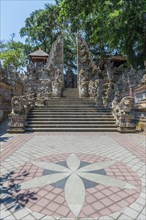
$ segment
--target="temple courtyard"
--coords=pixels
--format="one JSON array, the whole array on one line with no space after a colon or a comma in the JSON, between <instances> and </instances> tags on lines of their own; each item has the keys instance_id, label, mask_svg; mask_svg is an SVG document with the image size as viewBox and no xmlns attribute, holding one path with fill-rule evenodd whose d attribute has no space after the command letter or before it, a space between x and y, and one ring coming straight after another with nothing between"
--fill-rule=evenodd
<instances>
[{"instance_id":1,"label":"temple courtyard","mask_svg":"<svg viewBox=\"0 0 146 220\"><path fill-rule=\"evenodd\" d=\"M146 159L146 12L143 0L132 1L122 0L113 1L109 0L102 1L84 0L23 0L19 1L13 0L1 0L1 30L2 34L0 42L0 167L1 171L0 182L0 220L146 220L146 169L145 165Z\"/></svg>"},{"instance_id":2,"label":"temple courtyard","mask_svg":"<svg viewBox=\"0 0 146 220\"><path fill-rule=\"evenodd\" d=\"M23 134L11 134L5 133L5 122L1 127L1 169L2 173L1 182L2 189L1 198L1 214L0 219L5 220L19 220L23 219L28 220L51 220L55 219L66 220L77 219L88 220L92 219L105 220L144 220L146 211L145 206L145 149L146 137L144 133L126 134L121 134L117 132L40 132L31 133L27 132Z\"/></svg>"}]
</instances>

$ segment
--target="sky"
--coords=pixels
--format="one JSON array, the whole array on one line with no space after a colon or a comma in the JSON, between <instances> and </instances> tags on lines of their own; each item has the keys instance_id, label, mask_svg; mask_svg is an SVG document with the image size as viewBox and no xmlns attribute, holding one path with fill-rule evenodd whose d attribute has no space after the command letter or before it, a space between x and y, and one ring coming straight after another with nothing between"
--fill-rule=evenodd
<instances>
[{"instance_id":1,"label":"sky","mask_svg":"<svg viewBox=\"0 0 146 220\"><path fill-rule=\"evenodd\" d=\"M56 2L53 0L0 0L0 40L10 40L11 38L12 33L16 33L16 38L15 36L14 40L24 42L25 38L21 38L19 34L20 29L24 26L25 26L25 21L27 17L29 17L32 12L39 9L44 9L45 2L46 3L50 3L54 4Z\"/></svg>"}]
</instances>

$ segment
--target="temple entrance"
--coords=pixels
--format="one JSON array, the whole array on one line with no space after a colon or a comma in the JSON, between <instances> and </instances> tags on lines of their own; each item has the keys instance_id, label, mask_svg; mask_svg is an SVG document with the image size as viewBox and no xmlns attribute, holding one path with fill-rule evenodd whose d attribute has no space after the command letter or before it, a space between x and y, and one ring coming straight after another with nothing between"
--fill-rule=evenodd
<instances>
[{"instance_id":1,"label":"temple entrance","mask_svg":"<svg viewBox=\"0 0 146 220\"><path fill-rule=\"evenodd\" d=\"M70 69L69 68L64 76L64 88L62 96L68 98L79 98L79 92L77 86L77 75L73 73L74 72Z\"/></svg>"},{"instance_id":2,"label":"temple entrance","mask_svg":"<svg viewBox=\"0 0 146 220\"><path fill-rule=\"evenodd\" d=\"M64 84L65 88L77 88L77 75L73 73L74 72L70 69L69 69L64 76Z\"/></svg>"}]
</instances>

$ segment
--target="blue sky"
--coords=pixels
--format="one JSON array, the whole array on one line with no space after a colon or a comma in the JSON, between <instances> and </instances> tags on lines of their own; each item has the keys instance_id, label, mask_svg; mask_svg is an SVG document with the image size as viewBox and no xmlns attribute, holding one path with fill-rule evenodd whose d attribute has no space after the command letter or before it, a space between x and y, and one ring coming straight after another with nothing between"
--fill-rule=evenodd
<instances>
[{"instance_id":1,"label":"blue sky","mask_svg":"<svg viewBox=\"0 0 146 220\"><path fill-rule=\"evenodd\" d=\"M22 26L23 27L25 24L25 20L31 13L32 12L38 9L44 9L45 2L46 3L54 3L54 0L0 0L0 40L7 40L11 39L11 34L14 33L16 34L15 40L20 40L18 41L24 42L24 39L20 37L19 32Z\"/></svg>"}]
</instances>

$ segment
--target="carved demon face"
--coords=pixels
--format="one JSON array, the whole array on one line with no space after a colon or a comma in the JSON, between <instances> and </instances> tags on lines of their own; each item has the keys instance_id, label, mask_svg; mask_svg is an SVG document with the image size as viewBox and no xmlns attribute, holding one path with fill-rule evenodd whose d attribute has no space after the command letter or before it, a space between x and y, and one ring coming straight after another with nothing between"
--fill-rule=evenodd
<instances>
[{"instance_id":1,"label":"carved demon face","mask_svg":"<svg viewBox=\"0 0 146 220\"><path fill-rule=\"evenodd\" d=\"M19 97L15 97L13 98L12 99L12 108L15 113L21 113L23 110L23 104L20 98Z\"/></svg>"},{"instance_id":2,"label":"carved demon face","mask_svg":"<svg viewBox=\"0 0 146 220\"><path fill-rule=\"evenodd\" d=\"M121 104L123 105L121 105L123 108L125 112L130 112L132 110L134 102L134 99L131 97L125 97L122 99L122 103Z\"/></svg>"}]
</instances>

